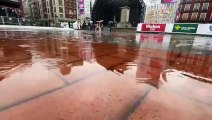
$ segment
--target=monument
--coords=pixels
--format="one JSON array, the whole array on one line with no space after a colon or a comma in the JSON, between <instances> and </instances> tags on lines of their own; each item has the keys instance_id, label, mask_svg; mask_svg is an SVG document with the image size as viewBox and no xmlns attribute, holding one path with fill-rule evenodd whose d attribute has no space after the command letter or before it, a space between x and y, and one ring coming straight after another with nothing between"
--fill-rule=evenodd
<instances>
[{"instance_id":1,"label":"monument","mask_svg":"<svg viewBox=\"0 0 212 120\"><path fill-rule=\"evenodd\" d=\"M121 7L121 16L120 21L117 25L118 28L127 28L132 26L129 22L130 8L127 6L123 7Z\"/></svg>"}]
</instances>

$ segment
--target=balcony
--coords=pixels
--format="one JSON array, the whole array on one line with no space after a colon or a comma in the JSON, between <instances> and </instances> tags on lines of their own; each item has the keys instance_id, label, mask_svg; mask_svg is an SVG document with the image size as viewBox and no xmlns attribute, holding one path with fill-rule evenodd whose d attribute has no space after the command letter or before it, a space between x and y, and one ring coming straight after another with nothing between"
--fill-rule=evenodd
<instances>
[{"instance_id":1,"label":"balcony","mask_svg":"<svg viewBox=\"0 0 212 120\"><path fill-rule=\"evenodd\" d=\"M16 8L20 6L22 4L18 1L20 0L0 0L0 5L4 5L12 7L16 7Z\"/></svg>"}]
</instances>

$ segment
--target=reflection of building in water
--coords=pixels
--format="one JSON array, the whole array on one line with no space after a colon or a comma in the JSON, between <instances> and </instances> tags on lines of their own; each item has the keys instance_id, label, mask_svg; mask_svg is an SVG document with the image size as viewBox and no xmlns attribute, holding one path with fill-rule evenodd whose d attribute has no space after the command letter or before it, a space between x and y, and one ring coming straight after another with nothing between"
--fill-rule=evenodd
<instances>
[{"instance_id":1,"label":"reflection of building in water","mask_svg":"<svg viewBox=\"0 0 212 120\"><path fill-rule=\"evenodd\" d=\"M211 69L212 63L211 65L212 59L211 57L212 53L207 49L207 45L206 44L204 48L204 41L200 41L198 45L202 44L202 46L200 50L198 50L196 45L198 43L197 40L198 39L188 40L181 40L174 38L173 40L172 38L170 45L170 50L171 50L167 55L167 59L168 57L169 64L166 64L170 67L168 68L173 68L179 70L187 72L204 77L212 77L212 73ZM199 38L198 42L200 40ZM206 48L205 49L205 50L202 49ZM194 42L195 44L193 44Z\"/></svg>"},{"instance_id":2,"label":"reflection of building in water","mask_svg":"<svg viewBox=\"0 0 212 120\"><path fill-rule=\"evenodd\" d=\"M129 67L126 62L130 62L134 61L137 56L137 51L133 50L136 48L132 47L134 48L128 47L131 45L135 45L135 42L127 38L133 38L131 37L135 35L130 35L126 37L125 36L125 39L120 38L124 36L125 35L119 36L108 34L102 34L101 38L100 38L103 42L101 44L99 43L93 43L92 46L94 55L96 59L97 60L95 61L108 70L115 71L116 71L123 74L124 72L125 71L129 69ZM99 39L99 37L97 35L97 42Z\"/></svg>"},{"instance_id":3,"label":"reflection of building in water","mask_svg":"<svg viewBox=\"0 0 212 120\"><path fill-rule=\"evenodd\" d=\"M212 76L212 68L211 70L212 63L212 59L211 55L212 53L207 50L209 49L203 50L202 51L202 47L198 52L196 45L194 47L193 43L196 43L193 36L183 36L184 40L180 40L182 39L178 37L180 36L175 36L173 35L171 39L168 47L166 48L163 47L163 43L164 39L163 38L161 42L160 36L158 39L152 39L152 38L151 34L148 38L148 36L141 36L141 42L142 40L139 56L136 75L138 82L141 82L148 83L158 88L160 84L161 80L166 81L166 74L165 70L168 69L174 69L198 76L207 78L211 78ZM197 79L198 80L204 82L205 82L205 80ZM202 42L202 44L204 44L209 42ZM190 75L186 74L184 75L188 76ZM206 44L206 48L207 46L209 44ZM167 42L166 45L164 46L167 46ZM201 43L200 41L199 44Z\"/></svg>"},{"instance_id":4,"label":"reflection of building in water","mask_svg":"<svg viewBox=\"0 0 212 120\"><path fill-rule=\"evenodd\" d=\"M32 58L31 54L27 51L28 49L27 45L24 45L24 43L27 44L28 42L21 40L17 40L2 38L0 38L0 71L0 80L4 78L10 71L15 70L20 68L20 66L24 66L31 62L31 58Z\"/></svg>"},{"instance_id":5,"label":"reflection of building in water","mask_svg":"<svg viewBox=\"0 0 212 120\"><path fill-rule=\"evenodd\" d=\"M160 76L166 66L166 53L167 53L166 49L168 49L163 46L164 35L142 35L140 39L142 43L141 44L138 61L137 68L136 77L139 83L140 82L148 83L158 88L159 86L160 80Z\"/></svg>"}]
</instances>

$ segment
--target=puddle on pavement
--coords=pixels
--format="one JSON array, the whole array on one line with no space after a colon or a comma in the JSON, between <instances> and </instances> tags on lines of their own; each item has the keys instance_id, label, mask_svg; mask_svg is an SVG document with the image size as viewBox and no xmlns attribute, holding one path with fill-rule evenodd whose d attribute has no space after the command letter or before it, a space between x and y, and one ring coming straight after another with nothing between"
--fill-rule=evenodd
<instances>
[{"instance_id":1,"label":"puddle on pavement","mask_svg":"<svg viewBox=\"0 0 212 120\"><path fill-rule=\"evenodd\" d=\"M62 75L67 75L71 74L71 69L74 67L82 67L78 72L83 74L83 64L85 62L89 63L93 68L92 64L101 66L108 70L118 74L128 76L138 83L146 83L160 89L160 86L172 81L168 75L176 73L179 79L188 80L188 79L210 84L212 83L212 37L205 37L189 35L148 34L120 33L101 33L78 31L34 31L10 31L0 31L1 36L0 39L0 80L4 80L8 73L12 74L14 68L23 64L33 64L39 62L43 64L48 69L58 69Z\"/></svg>"}]
</instances>

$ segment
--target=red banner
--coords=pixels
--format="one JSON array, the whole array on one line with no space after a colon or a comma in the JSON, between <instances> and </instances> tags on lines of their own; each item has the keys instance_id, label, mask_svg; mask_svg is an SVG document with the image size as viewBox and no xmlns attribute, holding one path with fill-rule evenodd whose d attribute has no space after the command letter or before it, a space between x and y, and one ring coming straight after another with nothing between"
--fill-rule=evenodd
<instances>
[{"instance_id":1,"label":"red banner","mask_svg":"<svg viewBox=\"0 0 212 120\"><path fill-rule=\"evenodd\" d=\"M146 32L155 32L153 31L158 32L165 32L166 24L142 24L142 26L141 31Z\"/></svg>"}]
</instances>

